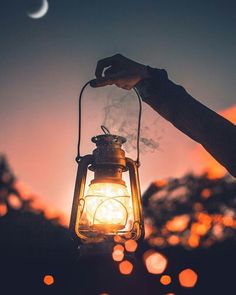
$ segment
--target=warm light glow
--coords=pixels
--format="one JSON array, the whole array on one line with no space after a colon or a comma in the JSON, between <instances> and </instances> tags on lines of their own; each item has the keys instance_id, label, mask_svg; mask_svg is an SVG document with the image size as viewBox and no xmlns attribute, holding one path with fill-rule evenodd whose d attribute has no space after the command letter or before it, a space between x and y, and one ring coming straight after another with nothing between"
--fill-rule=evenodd
<instances>
[{"instance_id":1,"label":"warm light glow","mask_svg":"<svg viewBox=\"0 0 236 295\"><path fill-rule=\"evenodd\" d=\"M174 246L180 243L180 239L179 236L175 235L171 235L168 239L168 243L173 246Z\"/></svg>"},{"instance_id":2,"label":"warm light glow","mask_svg":"<svg viewBox=\"0 0 236 295\"><path fill-rule=\"evenodd\" d=\"M115 235L114 238L114 242L119 243L123 241L122 237L118 235Z\"/></svg>"},{"instance_id":3,"label":"warm light glow","mask_svg":"<svg viewBox=\"0 0 236 295\"><path fill-rule=\"evenodd\" d=\"M225 215L227 216L223 216L222 220L223 224L227 227L233 227L234 225L234 218L231 216L229 216Z\"/></svg>"},{"instance_id":4,"label":"warm light glow","mask_svg":"<svg viewBox=\"0 0 236 295\"><path fill-rule=\"evenodd\" d=\"M211 195L211 190L206 188L202 190L201 195L204 199L206 199L210 197Z\"/></svg>"},{"instance_id":5,"label":"warm light glow","mask_svg":"<svg viewBox=\"0 0 236 295\"><path fill-rule=\"evenodd\" d=\"M120 250L114 250L112 254L112 257L114 261L122 261L124 257L124 252Z\"/></svg>"},{"instance_id":6,"label":"warm light glow","mask_svg":"<svg viewBox=\"0 0 236 295\"><path fill-rule=\"evenodd\" d=\"M133 268L133 264L130 262L126 260L125 260L119 264L119 269L121 273L121 274L128 275L132 273Z\"/></svg>"},{"instance_id":7,"label":"warm light glow","mask_svg":"<svg viewBox=\"0 0 236 295\"><path fill-rule=\"evenodd\" d=\"M134 240L127 240L125 243L125 247L128 252L135 252L137 248L137 246L138 246L136 241Z\"/></svg>"},{"instance_id":8,"label":"warm light glow","mask_svg":"<svg viewBox=\"0 0 236 295\"><path fill-rule=\"evenodd\" d=\"M151 235L153 232L153 227L150 219L146 218L144 221L145 233L144 239L148 239Z\"/></svg>"},{"instance_id":9,"label":"warm light glow","mask_svg":"<svg viewBox=\"0 0 236 295\"><path fill-rule=\"evenodd\" d=\"M155 247L157 247L155 246L159 247L163 246L165 242L164 238L160 237L152 237L154 238L150 238L148 241L148 244L149 242L150 246Z\"/></svg>"},{"instance_id":10,"label":"warm light glow","mask_svg":"<svg viewBox=\"0 0 236 295\"><path fill-rule=\"evenodd\" d=\"M161 179L157 180L153 183L158 187L163 187L167 184L167 180Z\"/></svg>"},{"instance_id":11,"label":"warm light glow","mask_svg":"<svg viewBox=\"0 0 236 295\"><path fill-rule=\"evenodd\" d=\"M143 258L147 269L149 273L155 274L159 274L163 273L167 266L167 262L168 264L166 257L160 253L153 250L149 250L144 253Z\"/></svg>"},{"instance_id":12,"label":"warm light glow","mask_svg":"<svg viewBox=\"0 0 236 295\"><path fill-rule=\"evenodd\" d=\"M191 234L188 240L188 243L190 247L195 248L199 246L200 240L199 236L194 234Z\"/></svg>"},{"instance_id":13,"label":"warm light glow","mask_svg":"<svg viewBox=\"0 0 236 295\"><path fill-rule=\"evenodd\" d=\"M30 198L32 193L29 187L26 186L22 181L16 180L13 185L14 189L20 192L21 196L22 199L27 200Z\"/></svg>"},{"instance_id":14,"label":"warm light glow","mask_svg":"<svg viewBox=\"0 0 236 295\"><path fill-rule=\"evenodd\" d=\"M2 217L6 215L8 211L6 204L0 204L0 217Z\"/></svg>"},{"instance_id":15,"label":"warm light glow","mask_svg":"<svg viewBox=\"0 0 236 295\"><path fill-rule=\"evenodd\" d=\"M166 223L166 226L169 231L177 232L181 232L185 230L187 228L189 221L189 217L186 213L185 215L177 216L170 220Z\"/></svg>"},{"instance_id":16,"label":"warm light glow","mask_svg":"<svg viewBox=\"0 0 236 295\"><path fill-rule=\"evenodd\" d=\"M49 285L55 284L54 283L54 277L51 275L45 275L43 280L44 282L44 284Z\"/></svg>"},{"instance_id":17,"label":"warm light glow","mask_svg":"<svg viewBox=\"0 0 236 295\"><path fill-rule=\"evenodd\" d=\"M189 268L184 270L179 273L179 281L181 285L181 286L186 287L194 287L197 281L198 277L198 275L191 269Z\"/></svg>"},{"instance_id":18,"label":"warm light glow","mask_svg":"<svg viewBox=\"0 0 236 295\"><path fill-rule=\"evenodd\" d=\"M115 183L94 183L90 185L87 194L85 198L85 208L86 216L91 226L99 230L104 231L115 231L123 229L126 225L131 212L130 203L130 197L128 193L127 188L123 185Z\"/></svg>"},{"instance_id":19,"label":"warm light glow","mask_svg":"<svg viewBox=\"0 0 236 295\"><path fill-rule=\"evenodd\" d=\"M118 244L114 246L113 251L119 251L124 252L124 247L120 244Z\"/></svg>"},{"instance_id":20,"label":"warm light glow","mask_svg":"<svg viewBox=\"0 0 236 295\"><path fill-rule=\"evenodd\" d=\"M168 275L162 275L160 279L160 282L164 285L169 285L171 282L171 277Z\"/></svg>"},{"instance_id":21,"label":"warm light glow","mask_svg":"<svg viewBox=\"0 0 236 295\"><path fill-rule=\"evenodd\" d=\"M195 234L200 236L204 236L208 231L210 227L210 225L207 226L206 224L197 223L193 223L191 227L191 232Z\"/></svg>"},{"instance_id":22,"label":"warm light glow","mask_svg":"<svg viewBox=\"0 0 236 295\"><path fill-rule=\"evenodd\" d=\"M11 194L8 198L9 203L10 205L13 209L17 209L17 210L21 208L22 204L22 203L19 197L13 194Z\"/></svg>"}]
</instances>

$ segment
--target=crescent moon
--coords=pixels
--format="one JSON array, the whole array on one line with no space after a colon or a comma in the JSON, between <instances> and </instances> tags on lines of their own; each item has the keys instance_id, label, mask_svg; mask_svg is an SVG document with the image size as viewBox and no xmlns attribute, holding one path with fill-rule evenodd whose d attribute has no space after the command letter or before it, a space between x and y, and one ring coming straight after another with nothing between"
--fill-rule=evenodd
<instances>
[{"instance_id":1,"label":"crescent moon","mask_svg":"<svg viewBox=\"0 0 236 295\"><path fill-rule=\"evenodd\" d=\"M28 16L34 19L38 19L43 17L44 16L45 16L48 11L49 7L48 1L46 0L42 0L42 4L38 11L37 11L33 13L28 13Z\"/></svg>"}]
</instances>

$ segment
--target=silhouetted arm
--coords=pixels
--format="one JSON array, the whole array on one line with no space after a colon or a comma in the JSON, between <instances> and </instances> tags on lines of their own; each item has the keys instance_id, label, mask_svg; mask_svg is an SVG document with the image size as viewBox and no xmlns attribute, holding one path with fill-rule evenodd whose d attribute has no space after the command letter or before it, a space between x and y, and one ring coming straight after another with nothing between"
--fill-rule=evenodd
<instances>
[{"instance_id":1,"label":"silhouetted arm","mask_svg":"<svg viewBox=\"0 0 236 295\"><path fill-rule=\"evenodd\" d=\"M184 88L170 81L165 70L154 69L139 63L118 54L98 61L95 73L96 77L90 84L93 87L100 87L113 84L121 88L129 90L136 87L141 95L142 99L147 103L162 116L172 123L173 125L199 143L236 178L236 126L218 114L208 108L196 100L187 93Z\"/></svg>"},{"instance_id":2,"label":"silhouetted arm","mask_svg":"<svg viewBox=\"0 0 236 295\"><path fill-rule=\"evenodd\" d=\"M194 140L199 143L235 177L236 177L236 126L215 112L205 106L196 100L190 95L186 91L183 87L175 84L169 80L165 70L153 69L148 66L148 78L141 80L136 86L143 100L147 103L163 117L172 123L176 127Z\"/></svg>"}]
</instances>

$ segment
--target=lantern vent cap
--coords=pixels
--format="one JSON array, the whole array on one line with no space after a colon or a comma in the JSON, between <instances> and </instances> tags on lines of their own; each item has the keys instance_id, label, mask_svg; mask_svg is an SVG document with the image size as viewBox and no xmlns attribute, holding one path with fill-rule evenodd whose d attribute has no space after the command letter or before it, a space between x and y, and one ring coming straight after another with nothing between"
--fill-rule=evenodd
<instances>
[{"instance_id":1,"label":"lantern vent cap","mask_svg":"<svg viewBox=\"0 0 236 295\"><path fill-rule=\"evenodd\" d=\"M112 145L117 144L121 146L122 144L126 142L126 138L121 136L110 134L101 134L103 135L99 135L92 137L91 141L97 145L95 146L106 145Z\"/></svg>"}]
</instances>

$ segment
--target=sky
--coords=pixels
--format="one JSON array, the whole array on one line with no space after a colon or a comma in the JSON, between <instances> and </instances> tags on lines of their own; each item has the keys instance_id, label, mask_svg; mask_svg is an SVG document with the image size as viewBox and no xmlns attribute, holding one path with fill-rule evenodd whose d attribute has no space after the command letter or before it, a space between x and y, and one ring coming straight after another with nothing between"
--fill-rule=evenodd
<instances>
[{"instance_id":1,"label":"sky","mask_svg":"<svg viewBox=\"0 0 236 295\"><path fill-rule=\"evenodd\" d=\"M46 202L50 206L57 208L68 214L72 200L76 170L76 153L78 116L77 111L77 98L81 88L85 82L94 77L96 62L100 59L114 54L120 53L141 63L159 68L165 68L173 81L184 86L189 93L206 105L217 111L230 108L235 105L236 82L236 1L172 1L168 0L122 1L108 1L50 0L48 13L41 19L29 18L28 13L35 11L40 7L42 0L1 0L0 21L0 152L6 154L16 175ZM205 165L195 155L194 151L198 148L197 144L180 132L154 112L149 106L144 105L142 127L148 127L148 136L157 140L159 147L153 152L147 150L141 154L141 164L140 173L142 192L155 179L170 177L179 177L186 173ZM104 120L104 111L109 95L124 96L128 93L110 86L102 89L89 89L85 91L83 103L82 154L89 154L94 147L90 140L92 136L101 133L100 126ZM126 104L134 105L133 115L137 107L135 95L131 94ZM131 151L130 156L135 157L135 151Z\"/></svg>"}]
</instances>

